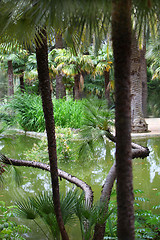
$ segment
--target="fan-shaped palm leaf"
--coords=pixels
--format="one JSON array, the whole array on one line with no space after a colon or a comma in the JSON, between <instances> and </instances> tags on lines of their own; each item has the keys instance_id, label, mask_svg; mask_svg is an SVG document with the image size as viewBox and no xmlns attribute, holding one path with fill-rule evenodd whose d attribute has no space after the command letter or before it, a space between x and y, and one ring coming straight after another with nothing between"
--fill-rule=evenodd
<instances>
[{"instance_id":1,"label":"fan-shaped palm leaf","mask_svg":"<svg viewBox=\"0 0 160 240\"><path fill-rule=\"evenodd\" d=\"M41 193L36 196L23 199L16 202L16 212L17 216L28 219L34 220L39 216L49 228L51 233L54 238L55 239L59 239L60 232L58 227L54 210L54 206L52 198L52 195L49 193L43 192L45 193ZM76 201L78 197L78 192L76 191L69 191L66 195L61 197L61 209L64 222L64 224L68 224L69 223L73 220L75 220L75 209Z\"/></svg>"},{"instance_id":2,"label":"fan-shaped palm leaf","mask_svg":"<svg viewBox=\"0 0 160 240\"><path fill-rule=\"evenodd\" d=\"M92 239L93 234L93 230L96 223L104 223L108 218L115 210L115 208L107 212L105 212L105 203L99 201L91 206L89 206L85 203L84 198L84 194L81 194L79 198L77 200L75 212L80 222L81 229L82 233L83 239L87 240Z\"/></svg>"},{"instance_id":3,"label":"fan-shaped palm leaf","mask_svg":"<svg viewBox=\"0 0 160 240\"><path fill-rule=\"evenodd\" d=\"M22 199L21 201L17 201L16 203L16 207L15 211L17 215L18 216L22 218L33 220L34 219L37 217L37 212L29 198L28 200L26 199Z\"/></svg>"},{"instance_id":4,"label":"fan-shaped palm leaf","mask_svg":"<svg viewBox=\"0 0 160 240\"><path fill-rule=\"evenodd\" d=\"M84 104L85 108L84 115L84 122L83 127L79 132L77 138L73 140L73 141L75 145L75 151L77 151L80 159L85 159L85 156L90 157L88 156L93 156L96 151L94 150L97 149L97 146L105 146L106 143L104 137L106 133L110 128L110 127L114 125L113 121L114 117L114 113L113 110L108 110L106 101L99 100L94 98L95 99L86 100Z\"/></svg>"}]
</instances>

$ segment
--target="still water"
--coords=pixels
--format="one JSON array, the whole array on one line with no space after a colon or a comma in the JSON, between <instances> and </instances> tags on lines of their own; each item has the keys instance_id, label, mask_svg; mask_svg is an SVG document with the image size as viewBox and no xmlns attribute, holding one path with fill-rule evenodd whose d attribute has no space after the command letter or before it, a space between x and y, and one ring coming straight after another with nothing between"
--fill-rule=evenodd
<instances>
[{"instance_id":1,"label":"still water","mask_svg":"<svg viewBox=\"0 0 160 240\"><path fill-rule=\"evenodd\" d=\"M133 159L133 166L134 189L139 189L145 192L139 196L149 200L150 201L141 202L141 208L146 209L152 209L152 207L160 204L160 195L157 194L160 192L160 138L152 138L148 139L133 140L135 142L148 147L150 151L149 157L142 159ZM94 194L94 199L97 200L99 199L102 187L103 184L108 172L114 161L115 147L113 143L108 143L106 148L101 153L101 157L95 160L90 160L82 162L66 162L68 163L60 162L59 164L59 168L83 180L92 187ZM21 167L22 174L24 179L23 184L20 188L15 187L14 183L9 175L7 183L0 191L0 201L5 201L7 205L13 205L15 200L21 195L38 193L38 192L50 190L50 174L41 170ZM5 136L0 136L0 151L9 157L17 159L25 159L25 153L27 150L32 148L34 143L38 143L40 140L22 135L12 135ZM28 240L35 239L45 239L38 227L29 221L25 222L20 220L19 224L25 224L32 229L32 233L25 236ZM60 190L62 194L66 192L74 186L63 179L60 183ZM77 232L77 228L73 227L71 230L71 239L82 239L76 236L81 234ZM157 213L160 210L153 210Z\"/></svg>"}]
</instances>

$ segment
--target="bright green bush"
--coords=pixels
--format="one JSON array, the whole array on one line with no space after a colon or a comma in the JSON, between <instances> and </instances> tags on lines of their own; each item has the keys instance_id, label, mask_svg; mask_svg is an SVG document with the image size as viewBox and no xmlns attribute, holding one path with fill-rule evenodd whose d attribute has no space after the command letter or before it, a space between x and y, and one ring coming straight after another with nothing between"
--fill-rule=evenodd
<instances>
[{"instance_id":1,"label":"bright green bush","mask_svg":"<svg viewBox=\"0 0 160 240\"><path fill-rule=\"evenodd\" d=\"M74 101L73 99L69 98L68 100L60 99L56 100L56 99L53 100L54 110L55 125L58 126L60 126L66 128L79 128L82 126L83 112L83 101L85 100Z\"/></svg>"},{"instance_id":2,"label":"bright green bush","mask_svg":"<svg viewBox=\"0 0 160 240\"><path fill-rule=\"evenodd\" d=\"M14 111L15 117L15 118L20 126L26 131L30 131L43 132L45 129L45 124L43 111L42 106L41 97L37 95L25 93L23 94L18 93L14 97L14 98L9 101L7 105L8 107L8 111L10 110ZM53 99L54 109L55 126L59 126L65 128L80 128L82 124L83 114L83 101L85 100L79 101L74 101L73 99L69 98L68 100L60 99ZM7 119L7 115L9 119L9 116L4 112L1 114L5 116L4 120Z\"/></svg>"},{"instance_id":3,"label":"bright green bush","mask_svg":"<svg viewBox=\"0 0 160 240\"><path fill-rule=\"evenodd\" d=\"M40 132L45 130L45 124L44 119L42 106L41 99L38 95L33 95L25 93L23 94L19 94L15 95L13 99L9 102L9 107L16 112L15 113L18 122L21 127L26 131L33 131Z\"/></svg>"}]
</instances>

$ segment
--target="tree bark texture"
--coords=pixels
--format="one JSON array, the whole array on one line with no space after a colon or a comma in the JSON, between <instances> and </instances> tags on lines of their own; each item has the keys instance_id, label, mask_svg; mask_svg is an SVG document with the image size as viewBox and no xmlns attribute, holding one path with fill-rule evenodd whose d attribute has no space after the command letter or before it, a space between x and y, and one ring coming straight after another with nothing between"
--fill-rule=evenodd
<instances>
[{"instance_id":1,"label":"tree bark texture","mask_svg":"<svg viewBox=\"0 0 160 240\"><path fill-rule=\"evenodd\" d=\"M80 74L77 74L74 78L74 87L73 92L74 90L73 96L74 94L74 99L75 99L77 100L81 98L80 91Z\"/></svg>"},{"instance_id":2,"label":"tree bark texture","mask_svg":"<svg viewBox=\"0 0 160 240\"><path fill-rule=\"evenodd\" d=\"M8 96L10 96L14 95L14 90L13 75L13 71L12 60L9 60L8 63Z\"/></svg>"},{"instance_id":3,"label":"tree bark texture","mask_svg":"<svg viewBox=\"0 0 160 240\"><path fill-rule=\"evenodd\" d=\"M58 174L57 161L56 143L55 134L55 126L53 112L53 107L51 95L50 80L49 76L48 61L48 55L47 36L46 31L47 30L43 29L41 34L40 32L41 42L40 46L37 42L36 53L37 64L38 76L40 85L42 101L44 115L46 128L48 144L48 148L50 167L51 178L53 195L53 199L56 217L61 234L63 240L67 240L69 239L66 231L64 225L62 217L60 205L59 188Z\"/></svg>"},{"instance_id":4,"label":"tree bark texture","mask_svg":"<svg viewBox=\"0 0 160 240\"><path fill-rule=\"evenodd\" d=\"M141 71L142 87L142 108L143 116L146 117L147 117L147 99L148 95L147 80L147 64L145 56L146 54L146 45L145 43L143 47L140 51L141 65Z\"/></svg>"},{"instance_id":5,"label":"tree bark texture","mask_svg":"<svg viewBox=\"0 0 160 240\"><path fill-rule=\"evenodd\" d=\"M111 194L114 182L116 178L116 162L114 162L108 174L104 184L103 187L101 194L100 201L105 202L105 212L109 211L108 210L108 206L110 199ZM132 148L132 159L137 158L144 158L148 156L149 156L149 149L141 146L132 142L131 144ZM104 240L105 230L106 223L102 224L97 223L95 226L93 240ZM106 137L113 142L117 143L116 142L116 139L114 135L111 134L113 133L107 132L106 133Z\"/></svg>"},{"instance_id":6,"label":"tree bark texture","mask_svg":"<svg viewBox=\"0 0 160 240\"><path fill-rule=\"evenodd\" d=\"M63 78L62 74L58 74L57 76L56 74L56 99L62 98L66 97L66 90L63 82ZM62 49L63 47L63 42L62 35L59 31L57 34L56 32L55 39L55 48L58 49Z\"/></svg>"},{"instance_id":7,"label":"tree bark texture","mask_svg":"<svg viewBox=\"0 0 160 240\"><path fill-rule=\"evenodd\" d=\"M109 71L105 71L104 73L105 83L105 98L107 99L109 107L110 105L110 95L109 82Z\"/></svg>"},{"instance_id":8,"label":"tree bark texture","mask_svg":"<svg viewBox=\"0 0 160 240\"><path fill-rule=\"evenodd\" d=\"M24 82L24 77L23 73L20 77L20 89L23 94L24 92L25 87Z\"/></svg>"},{"instance_id":9,"label":"tree bark texture","mask_svg":"<svg viewBox=\"0 0 160 240\"><path fill-rule=\"evenodd\" d=\"M130 85L130 68L131 46L131 0L113 0L112 19L112 31L113 51L115 62L114 61L115 77L115 116L116 138L116 164L117 186L117 212L118 216L117 225L117 232L119 240L135 240L134 227L134 210L133 205L134 199L133 190L132 161L131 142L131 108Z\"/></svg>"},{"instance_id":10,"label":"tree bark texture","mask_svg":"<svg viewBox=\"0 0 160 240\"><path fill-rule=\"evenodd\" d=\"M140 51L138 47L138 42L134 33L132 35L132 44L131 63L131 73L130 71L131 77L131 97L132 95L131 102L131 116L132 132L147 132L148 130L148 126L144 118L142 107L142 80L144 72L144 62L142 66L141 63L142 63L141 58Z\"/></svg>"}]
</instances>

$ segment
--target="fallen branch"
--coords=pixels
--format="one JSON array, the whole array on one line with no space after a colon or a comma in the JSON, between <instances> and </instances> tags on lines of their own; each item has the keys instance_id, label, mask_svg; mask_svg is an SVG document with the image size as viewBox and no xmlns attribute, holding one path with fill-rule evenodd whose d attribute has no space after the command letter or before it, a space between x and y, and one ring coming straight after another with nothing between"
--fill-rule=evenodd
<instances>
[{"instance_id":1,"label":"fallen branch","mask_svg":"<svg viewBox=\"0 0 160 240\"><path fill-rule=\"evenodd\" d=\"M64 179L70 182L71 183L75 184L75 185L83 190L85 194L85 200L86 202L89 206L92 205L93 199L93 192L90 186L83 181L62 170L58 169L58 175L59 177ZM15 159L8 158L5 156L1 154L0 155L0 160L5 164L7 164L17 166L22 166L36 168L47 171L50 171L50 166L47 164L34 161L19 160Z\"/></svg>"}]
</instances>

